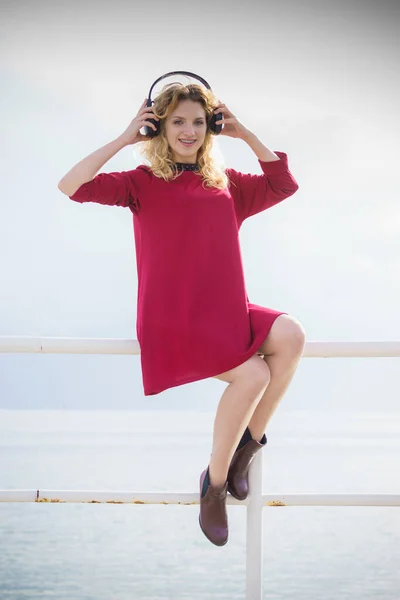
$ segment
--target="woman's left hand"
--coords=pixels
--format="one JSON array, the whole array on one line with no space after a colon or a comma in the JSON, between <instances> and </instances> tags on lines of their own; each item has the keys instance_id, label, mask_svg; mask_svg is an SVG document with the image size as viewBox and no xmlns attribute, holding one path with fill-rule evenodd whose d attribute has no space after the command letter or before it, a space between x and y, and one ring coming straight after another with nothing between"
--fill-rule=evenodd
<instances>
[{"instance_id":1,"label":"woman's left hand","mask_svg":"<svg viewBox=\"0 0 400 600\"><path fill-rule=\"evenodd\" d=\"M220 103L214 111L214 114L223 113L223 120L217 120L215 124L223 124L223 127L219 135L224 135L235 138L242 138L246 136L249 132L245 126L241 124L232 112L227 108L225 104Z\"/></svg>"}]
</instances>

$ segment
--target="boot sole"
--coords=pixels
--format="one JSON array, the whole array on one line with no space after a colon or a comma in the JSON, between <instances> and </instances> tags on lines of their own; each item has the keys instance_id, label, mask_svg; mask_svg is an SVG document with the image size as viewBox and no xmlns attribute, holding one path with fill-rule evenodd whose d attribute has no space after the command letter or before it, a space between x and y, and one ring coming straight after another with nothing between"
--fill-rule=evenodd
<instances>
[{"instance_id":1,"label":"boot sole","mask_svg":"<svg viewBox=\"0 0 400 600\"><path fill-rule=\"evenodd\" d=\"M240 501L246 500L248 496L247 494L244 498L242 498L238 497L232 490L228 484L228 486L227 491L236 499Z\"/></svg>"}]
</instances>

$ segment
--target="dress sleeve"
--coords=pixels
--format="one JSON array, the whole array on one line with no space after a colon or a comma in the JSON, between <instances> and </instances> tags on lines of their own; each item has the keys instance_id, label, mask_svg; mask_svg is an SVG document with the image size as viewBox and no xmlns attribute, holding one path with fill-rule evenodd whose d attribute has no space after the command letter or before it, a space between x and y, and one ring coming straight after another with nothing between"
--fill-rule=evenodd
<instances>
[{"instance_id":1,"label":"dress sleeve","mask_svg":"<svg viewBox=\"0 0 400 600\"><path fill-rule=\"evenodd\" d=\"M132 212L138 213L140 208L140 191L143 185L146 172L139 167L133 170L119 172L103 173L97 174L92 180L81 185L75 193L68 197L72 200L80 203L89 202L93 202L105 205L116 206L120 206L130 208Z\"/></svg>"},{"instance_id":2,"label":"dress sleeve","mask_svg":"<svg viewBox=\"0 0 400 600\"><path fill-rule=\"evenodd\" d=\"M264 174L245 174L231 169L227 169L227 174L230 181L230 190L235 203L235 209L238 220L240 223L249 217L265 210L277 204L297 191L299 186L288 168L288 159L285 152L274 151L277 156L279 156L279 160L270 162L258 161Z\"/></svg>"}]
</instances>

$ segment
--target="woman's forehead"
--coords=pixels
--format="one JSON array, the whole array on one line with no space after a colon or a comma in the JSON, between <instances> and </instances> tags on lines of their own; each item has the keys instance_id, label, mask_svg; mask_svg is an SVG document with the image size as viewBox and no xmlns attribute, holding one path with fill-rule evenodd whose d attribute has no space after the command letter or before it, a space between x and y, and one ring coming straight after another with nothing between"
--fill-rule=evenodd
<instances>
[{"instance_id":1,"label":"woman's forehead","mask_svg":"<svg viewBox=\"0 0 400 600\"><path fill-rule=\"evenodd\" d=\"M196 116L200 117L205 115L205 111L203 107L199 102L188 100L184 100L179 103L174 111L173 111L171 116L178 116L182 117L189 116Z\"/></svg>"}]
</instances>

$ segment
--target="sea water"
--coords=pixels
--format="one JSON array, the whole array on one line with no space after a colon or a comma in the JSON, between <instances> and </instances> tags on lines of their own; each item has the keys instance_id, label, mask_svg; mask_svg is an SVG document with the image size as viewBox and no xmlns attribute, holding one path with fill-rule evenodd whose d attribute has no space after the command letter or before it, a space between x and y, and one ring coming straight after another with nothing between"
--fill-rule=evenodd
<instances>
[{"instance_id":1,"label":"sea water","mask_svg":"<svg viewBox=\"0 0 400 600\"><path fill-rule=\"evenodd\" d=\"M160 600L241 599L245 598L246 532L246 508L239 506L228 506L229 540L225 547L215 547L203 536L198 524L198 506L160 506L93 504L0 503L0 600L50 599L61 600ZM162 411L0 411L0 489L62 489L197 492L200 473L208 463L211 450L213 413ZM277 600L346 600L351 599L400 600L400 508L342 507L266 507L263 512L263 598ZM270 493L400 493L400 413L322 413L279 410L268 427L268 443L263 452L263 490Z\"/></svg>"}]
</instances>

